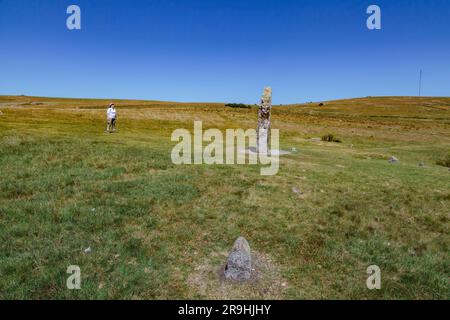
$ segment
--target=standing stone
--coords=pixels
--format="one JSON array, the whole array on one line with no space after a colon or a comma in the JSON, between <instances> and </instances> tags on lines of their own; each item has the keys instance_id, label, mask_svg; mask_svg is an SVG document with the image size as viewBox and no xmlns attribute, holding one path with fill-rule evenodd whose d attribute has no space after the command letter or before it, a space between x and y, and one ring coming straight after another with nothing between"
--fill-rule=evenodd
<instances>
[{"instance_id":1,"label":"standing stone","mask_svg":"<svg viewBox=\"0 0 450 320\"><path fill-rule=\"evenodd\" d=\"M224 275L226 279L239 282L243 282L249 280L251 277L251 258L250 247L246 239L240 236L235 242L231 252L228 258L226 266L225 265Z\"/></svg>"},{"instance_id":2,"label":"standing stone","mask_svg":"<svg viewBox=\"0 0 450 320\"><path fill-rule=\"evenodd\" d=\"M270 118L272 103L272 90L270 87L266 87L263 94L260 107L259 106L258 115L257 140L257 149L258 153L262 153L267 154L269 150L269 145L270 123Z\"/></svg>"}]
</instances>

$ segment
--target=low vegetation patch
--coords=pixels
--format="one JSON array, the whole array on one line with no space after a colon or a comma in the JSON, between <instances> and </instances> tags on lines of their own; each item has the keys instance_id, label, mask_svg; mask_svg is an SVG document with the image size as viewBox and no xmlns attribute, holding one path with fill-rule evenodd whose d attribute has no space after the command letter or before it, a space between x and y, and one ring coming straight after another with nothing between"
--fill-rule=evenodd
<instances>
[{"instance_id":1,"label":"low vegetation patch","mask_svg":"<svg viewBox=\"0 0 450 320\"><path fill-rule=\"evenodd\" d=\"M339 143L343 142L332 134L328 134L323 136L322 136L321 140L324 141L329 142L334 142Z\"/></svg>"},{"instance_id":2,"label":"low vegetation patch","mask_svg":"<svg viewBox=\"0 0 450 320\"><path fill-rule=\"evenodd\" d=\"M251 109L251 105L249 105L241 103L229 103L225 105L227 107L236 108Z\"/></svg>"},{"instance_id":3,"label":"low vegetation patch","mask_svg":"<svg viewBox=\"0 0 450 320\"><path fill-rule=\"evenodd\" d=\"M450 154L447 155L447 156L437 161L436 164L441 166L448 167L450 168Z\"/></svg>"}]
</instances>

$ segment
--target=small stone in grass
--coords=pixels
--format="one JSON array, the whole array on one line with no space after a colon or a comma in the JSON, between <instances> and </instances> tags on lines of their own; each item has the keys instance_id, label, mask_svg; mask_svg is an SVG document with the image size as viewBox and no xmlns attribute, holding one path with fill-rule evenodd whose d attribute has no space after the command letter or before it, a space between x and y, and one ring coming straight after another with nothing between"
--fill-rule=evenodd
<instances>
[{"instance_id":1,"label":"small stone in grass","mask_svg":"<svg viewBox=\"0 0 450 320\"><path fill-rule=\"evenodd\" d=\"M399 161L399 159L394 156L392 156L389 160L390 163L395 163Z\"/></svg>"},{"instance_id":2,"label":"small stone in grass","mask_svg":"<svg viewBox=\"0 0 450 320\"><path fill-rule=\"evenodd\" d=\"M297 189L299 188L293 187L292 189L292 193L293 192L297 194L302 194L301 190Z\"/></svg>"},{"instance_id":3,"label":"small stone in grass","mask_svg":"<svg viewBox=\"0 0 450 320\"><path fill-rule=\"evenodd\" d=\"M84 249L84 253L88 254L92 252L92 251L91 247L87 247L89 248Z\"/></svg>"},{"instance_id":4,"label":"small stone in grass","mask_svg":"<svg viewBox=\"0 0 450 320\"><path fill-rule=\"evenodd\" d=\"M240 236L235 242L227 261L224 271L224 275L226 279L239 282L249 281L252 275L252 266L251 258L250 247L246 239Z\"/></svg>"}]
</instances>

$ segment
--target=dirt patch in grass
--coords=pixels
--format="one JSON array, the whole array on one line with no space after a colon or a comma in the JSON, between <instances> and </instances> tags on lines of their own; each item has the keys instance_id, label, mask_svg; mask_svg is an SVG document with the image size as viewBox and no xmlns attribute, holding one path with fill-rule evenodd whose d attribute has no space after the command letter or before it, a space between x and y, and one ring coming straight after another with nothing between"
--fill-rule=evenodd
<instances>
[{"instance_id":1,"label":"dirt patch in grass","mask_svg":"<svg viewBox=\"0 0 450 320\"><path fill-rule=\"evenodd\" d=\"M363 153L358 153L354 154L354 158L359 159L363 159L372 160L370 159L379 160L388 160L390 157L387 155L379 153L370 152L367 152Z\"/></svg>"},{"instance_id":2,"label":"dirt patch in grass","mask_svg":"<svg viewBox=\"0 0 450 320\"><path fill-rule=\"evenodd\" d=\"M209 258L205 259L195 266L194 272L188 278L188 286L193 289L195 297L211 299L223 299L227 300L240 299L282 299L285 291L288 287L287 283L281 276L280 269L269 256L252 250L252 260L253 276L248 282L242 283L234 283L223 278L223 271L227 258L228 252L225 251L212 254Z\"/></svg>"}]
</instances>

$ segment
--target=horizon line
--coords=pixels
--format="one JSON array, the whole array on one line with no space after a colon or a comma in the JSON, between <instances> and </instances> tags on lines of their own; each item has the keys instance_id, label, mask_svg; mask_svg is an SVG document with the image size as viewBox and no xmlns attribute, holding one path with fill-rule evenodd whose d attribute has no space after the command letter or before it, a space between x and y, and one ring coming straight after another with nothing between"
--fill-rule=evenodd
<instances>
[{"instance_id":1,"label":"horizon line","mask_svg":"<svg viewBox=\"0 0 450 320\"><path fill-rule=\"evenodd\" d=\"M134 98L104 98L82 97L71 97L49 96L39 96L19 94L0 94L0 97L20 97L37 98L60 99L75 100L79 99L88 100L111 100L112 103L114 100L129 101L157 102L169 103L198 104L218 104L237 103L241 103L249 105L258 105L255 103L247 103L239 101L215 101L217 102L209 101L187 101L165 100L144 99ZM420 99L433 98L450 98L450 96L415 96L417 95L407 96L388 95L386 96L362 96L321 100L288 103L284 103L272 104L276 106L297 105L302 104L318 103L338 101L347 100L351 100L373 98L416 98Z\"/></svg>"}]
</instances>

